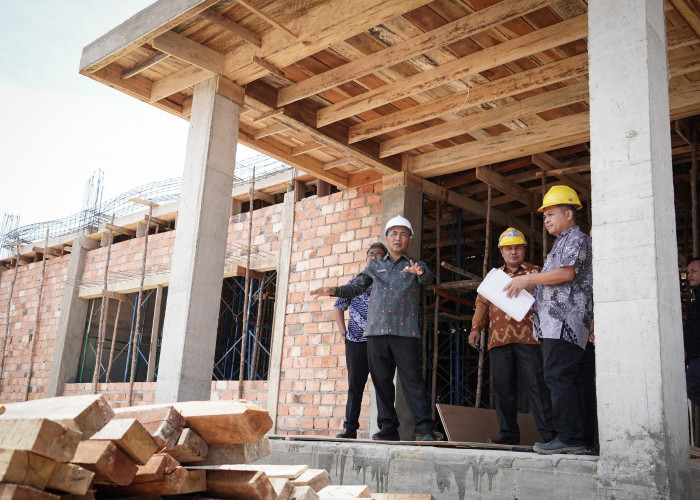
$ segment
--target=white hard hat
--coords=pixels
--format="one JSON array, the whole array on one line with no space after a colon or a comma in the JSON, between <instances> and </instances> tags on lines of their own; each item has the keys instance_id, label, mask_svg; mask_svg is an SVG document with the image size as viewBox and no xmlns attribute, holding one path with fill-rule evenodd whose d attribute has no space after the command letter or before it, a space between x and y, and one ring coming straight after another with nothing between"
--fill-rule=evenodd
<instances>
[{"instance_id":1,"label":"white hard hat","mask_svg":"<svg viewBox=\"0 0 700 500\"><path fill-rule=\"evenodd\" d=\"M413 235L413 230L410 221L402 216L398 215L388 221L386 225L385 232L385 236L388 236L389 229L393 227L400 226L406 227L409 231L409 236L412 237Z\"/></svg>"}]
</instances>

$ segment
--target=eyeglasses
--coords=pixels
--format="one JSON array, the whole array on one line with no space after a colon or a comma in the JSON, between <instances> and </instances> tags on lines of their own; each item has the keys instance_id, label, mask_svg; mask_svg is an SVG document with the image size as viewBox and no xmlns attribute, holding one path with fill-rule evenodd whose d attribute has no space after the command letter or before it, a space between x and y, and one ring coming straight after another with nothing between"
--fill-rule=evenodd
<instances>
[{"instance_id":1,"label":"eyeglasses","mask_svg":"<svg viewBox=\"0 0 700 500\"><path fill-rule=\"evenodd\" d=\"M367 253L367 259L372 260L379 259L383 258L384 255L383 252L373 252L371 251Z\"/></svg>"},{"instance_id":2,"label":"eyeglasses","mask_svg":"<svg viewBox=\"0 0 700 500\"><path fill-rule=\"evenodd\" d=\"M391 231L388 235L389 238L395 239L400 238L407 239L411 236L406 232L400 231Z\"/></svg>"}]
</instances>

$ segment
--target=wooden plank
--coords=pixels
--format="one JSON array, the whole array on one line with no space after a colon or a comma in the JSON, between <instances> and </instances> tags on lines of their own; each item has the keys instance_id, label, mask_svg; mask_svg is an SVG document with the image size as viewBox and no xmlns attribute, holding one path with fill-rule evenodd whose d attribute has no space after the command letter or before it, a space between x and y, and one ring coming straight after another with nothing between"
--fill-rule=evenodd
<instances>
[{"instance_id":1,"label":"wooden plank","mask_svg":"<svg viewBox=\"0 0 700 500\"><path fill-rule=\"evenodd\" d=\"M199 13L203 18L233 33L249 43L259 48L262 47L261 37L257 34L219 13L211 9L207 9Z\"/></svg>"},{"instance_id":2,"label":"wooden plank","mask_svg":"<svg viewBox=\"0 0 700 500\"><path fill-rule=\"evenodd\" d=\"M127 79L140 73L166 59L169 57L169 54L162 52L155 52L155 53L147 57L141 61L135 64L129 68L122 71L121 75L121 79Z\"/></svg>"},{"instance_id":3,"label":"wooden plank","mask_svg":"<svg viewBox=\"0 0 700 500\"><path fill-rule=\"evenodd\" d=\"M280 89L278 97L278 106L285 105L388 67L415 56L471 36L548 5L552 0L505 0L496 4L439 27L366 56L284 88Z\"/></svg>"},{"instance_id":4,"label":"wooden plank","mask_svg":"<svg viewBox=\"0 0 700 500\"><path fill-rule=\"evenodd\" d=\"M6 449L0 448L0 482L20 484L42 489L46 487L57 462L53 460L37 454L20 450Z\"/></svg>"},{"instance_id":5,"label":"wooden plank","mask_svg":"<svg viewBox=\"0 0 700 500\"><path fill-rule=\"evenodd\" d=\"M266 22L275 28L281 31L290 37L296 40L298 37L298 35L294 33L286 27L280 23L279 23L254 6L247 0L238 0L238 4L239 4L257 16L261 18Z\"/></svg>"},{"instance_id":6,"label":"wooden plank","mask_svg":"<svg viewBox=\"0 0 700 500\"><path fill-rule=\"evenodd\" d=\"M371 498L371 494L367 485L329 485L318 492L320 499L331 498Z\"/></svg>"},{"instance_id":7,"label":"wooden plank","mask_svg":"<svg viewBox=\"0 0 700 500\"><path fill-rule=\"evenodd\" d=\"M202 470L188 470L188 475L180 490L180 494L184 495L192 493L202 492L206 491L206 471Z\"/></svg>"},{"instance_id":8,"label":"wooden plank","mask_svg":"<svg viewBox=\"0 0 700 500\"><path fill-rule=\"evenodd\" d=\"M380 144L380 157L385 157L413 149L417 147L476 131L492 126L525 117L534 114L572 104L588 98L588 82L583 82L532 97L493 108L489 110L471 114L462 118L447 121L441 124L385 141Z\"/></svg>"},{"instance_id":9,"label":"wooden plank","mask_svg":"<svg viewBox=\"0 0 700 500\"><path fill-rule=\"evenodd\" d=\"M137 233L133 230L126 228L110 223L105 223L105 229L113 232L117 234L122 234L133 238Z\"/></svg>"},{"instance_id":10,"label":"wooden plank","mask_svg":"<svg viewBox=\"0 0 700 500\"><path fill-rule=\"evenodd\" d=\"M257 471L221 470L207 470L206 475L207 493L220 498L274 498L275 492L265 472Z\"/></svg>"},{"instance_id":11,"label":"wooden plank","mask_svg":"<svg viewBox=\"0 0 700 500\"><path fill-rule=\"evenodd\" d=\"M695 51L687 52L675 52L675 51L669 54L669 71L672 77L683 75L700 70L700 58Z\"/></svg>"},{"instance_id":12,"label":"wooden plank","mask_svg":"<svg viewBox=\"0 0 700 500\"><path fill-rule=\"evenodd\" d=\"M264 472L267 477L271 477L284 478L292 480L296 479L309 469L307 465L288 465L266 464L222 464L220 465L206 465L186 466L191 470L197 470L218 471L223 470L228 471L251 472Z\"/></svg>"},{"instance_id":13,"label":"wooden plank","mask_svg":"<svg viewBox=\"0 0 700 500\"><path fill-rule=\"evenodd\" d=\"M252 120L253 124L254 123L283 114L284 114L284 107L274 108L268 111L260 113L257 117Z\"/></svg>"},{"instance_id":14,"label":"wooden plank","mask_svg":"<svg viewBox=\"0 0 700 500\"><path fill-rule=\"evenodd\" d=\"M260 440L271 427L272 423L267 411L251 403L244 401L219 401L199 401L177 402L171 404L155 405L142 405L143 409L150 409L167 406L172 406L179 411L186 420L186 425L191 428L210 445L221 445L241 443L254 443ZM117 409L114 413L118 413L121 409Z\"/></svg>"},{"instance_id":15,"label":"wooden plank","mask_svg":"<svg viewBox=\"0 0 700 500\"><path fill-rule=\"evenodd\" d=\"M254 137L255 140L259 140L259 139L273 135L289 130L289 127L283 124L276 123L272 125L259 130L255 132Z\"/></svg>"},{"instance_id":16,"label":"wooden plank","mask_svg":"<svg viewBox=\"0 0 700 500\"><path fill-rule=\"evenodd\" d=\"M60 500L59 496L28 486L9 483L0 483L0 499L5 500Z\"/></svg>"},{"instance_id":17,"label":"wooden plank","mask_svg":"<svg viewBox=\"0 0 700 500\"><path fill-rule=\"evenodd\" d=\"M288 500L291 498L294 488L293 484L288 479L282 478L269 478L271 484L275 492L276 498L278 500Z\"/></svg>"},{"instance_id":18,"label":"wooden plank","mask_svg":"<svg viewBox=\"0 0 700 500\"><path fill-rule=\"evenodd\" d=\"M81 433L57 422L43 418L39 419L12 419L3 417L0 421L0 449L17 450L34 453L59 462L66 462L70 461L80 441Z\"/></svg>"},{"instance_id":19,"label":"wooden plank","mask_svg":"<svg viewBox=\"0 0 700 500\"><path fill-rule=\"evenodd\" d=\"M115 419L126 419L131 418L135 419L142 424L145 429L154 439L159 449L164 447L167 448L172 448L176 446L184 428L185 422L185 418L176 409L171 406L157 408L146 410L136 407L127 408L115 414Z\"/></svg>"},{"instance_id":20,"label":"wooden plank","mask_svg":"<svg viewBox=\"0 0 700 500\"><path fill-rule=\"evenodd\" d=\"M103 289L101 295L102 293L102 296L108 299L122 301L126 300L126 295L122 293L116 292L111 291L107 289Z\"/></svg>"},{"instance_id":21,"label":"wooden plank","mask_svg":"<svg viewBox=\"0 0 700 500\"><path fill-rule=\"evenodd\" d=\"M494 171L488 167L477 167L476 172L476 178L481 181L497 189L503 193L520 202L532 209L534 203L532 194L526 189Z\"/></svg>"},{"instance_id":22,"label":"wooden plank","mask_svg":"<svg viewBox=\"0 0 700 500\"><path fill-rule=\"evenodd\" d=\"M233 275L237 276L246 277L246 268L240 265L237 265L234 271ZM249 274L250 278L253 279L262 280L264 277L264 273L250 269Z\"/></svg>"},{"instance_id":23,"label":"wooden plank","mask_svg":"<svg viewBox=\"0 0 700 500\"><path fill-rule=\"evenodd\" d=\"M140 465L146 463L157 450L157 445L155 441L141 423L137 420L133 418L127 418L121 419L117 418L112 420L89 439L94 440L111 441L130 458Z\"/></svg>"},{"instance_id":24,"label":"wooden plank","mask_svg":"<svg viewBox=\"0 0 700 500\"><path fill-rule=\"evenodd\" d=\"M177 467L173 470L163 474L160 479L148 482L138 483L134 483L124 486L102 486L98 487L99 496L112 497L125 497L144 496L151 497L157 495L178 495L186 481L189 474L187 470L182 467Z\"/></svg>"},{"instance_id":25,"label":"wooden plank","mask_svg":"<svg viewBox=\"0 0 700 500\"><path fill-rule=\"evenodd\" d=\"M80 442L71 461L73 463L81 466L95 473L95 480L120 485L127 485L131 483L137 471L137 465L118 449L116 445L110 441L86 440Z\"/></svg>"},{"instance_id":26,"label":"wooden plank","mask_svg":"<svg viewBox=\"0 0 700 500\"><path fill-rule=\"evenodd\" d=\"M208 453L208 445L193 429L185 428L180 435L178 441L174 447L164 450L168 453L180 463L187 463L200 462L204 460Z\"/></svg>"},{"instance_id":27,"label":"wooden plank","mask_svg":"<svg viewBox=\"0 0 700 500\"><path fill-rule=\"evenodd\" d=\"M309 469L298 477L291 480L294 486L308 486L317 492L331 484L331 479L329 473L324 469Z\"/></svg>"},{"instance_id":28,"label":"wooden plank","mask_svg":"<svg viewBox=\"0 0 700 500\"><path fill-rule=\"evenodd\" d=\"M244 104L245 89L239 85L220 75L216 75L216 93L234 102L240 106Z\"/></svg>"},{"instance_id":29,"label":"wooden plank","mask_svg":"<svg viewBox=\"0 0 700 500\"><path fill-rule=\"evenodd\" d=\"M12 418L16 419L43 418L50 415L53 420L82 433L82 438L86 440L113 418L114 412L104 396L104 395L94 395L67 396L61 397L40 399L5 405L5 412L0 419Z\"/></svg>"},{"instance_id":30,"label":"wooden plank","mask_svg":"<svg viewBox=\"0 0 700 500\"><path fill-rule=\"evenodd\" d=\"M59 491L75 495L86 495L90 489L95 476L94 472L73 463L57 463L51 475L47 484L48 489Z\"/></svg>"},{"instance_id":31,"label":"wooden plank","mask_svg":"<svg viewBox=\"0 0 700 500\"><path fill-rule=\"evenodd\" d=\"M697 3L691 0L669 0L673 6L692 29L699 38L700 36L700 14L697 9Z\"/></svg>"},{"instance_id":32,"label":"wooden plank","mask_svg":"<svg viewBox=\"0 0 700 500\"><path fill-rule=\"evenodd\" d=\"M546 153L542 153L531 156L532 162L550 175L556 175L562 181L579 192L583 198L590 199L590 181L574 173L564 173L554 174L553 171L561 172L568 165L561 162L552 156Z\"/></svg>"},{"instance_id":33,"label":"wooden plank","mask_svg":"<svg viewBox=\"0 0 700 500\"><path fill-rule=\"evenodd\" d=\"M293 147L291 153L292 156L296 156L312 151L317 150L324 147L323 145L315 142L311 142L300 146Z\"/></svg>"},{"instance_id":34,"label":"wooden plank","mask_svg":"<svg viewBox=\"0 0 700 500\"><path fill-rule=\"evenodd\" d=\"M488 48L393 83L385 85L318 110L317 116L318 128L362 112L439 86L459 78L464 78L489 69L583 38L587 37L587 15L581 15Z\"/></svg>"},{"instance_id":35,"label":"wooden plank","mask_svg":"<svg viewBox=\"0 0 700 500\"><path fill-rule=\"evenodd\" d=\"M200 68L196 66L189 66L169 76L154 82L152 86L149 101L152 102L158 101L187 88L191 87L208 79L214 76L214 73Z\"/></svg>"},{"instance_id":36,"label":"wooden plank","mask_svg":"<svg viewBox=\"0 0 700 500\"><path fill-rule=\"evenodd\" d=\"M354 160L354 158L348 157L343 157L338 159L327 162L323 164L323 170L328 170L342 166L351 164Z\"/></svg>"},{"instance_id":37,"label":"wooden plank","mask_svg":"<svg viewBox=\"0 0 700 500\"><path fill-rule=\"evenodd\" d=\"M500 433L495 410L442 404L437 404L437 408L449 441L478 442L486 443L488 438L496 439ZM521 438L521 445L531 446L542 439L537 428L534 418L531 414L519 413L517 417Z\"/></svg>"},{"instance_id":38,"label":"wooden plank","mask_svg":"<svg viewBox=\"0 0 700 500\"><path fill-rule=\"evenodd\" d=\"M259 66L263 68L268 72L281 78L282 79L286 79L286 74L279 68L273 64L260 57L253 56L252 61Z\"/></svg>"},{"instance_id":39,"label":"wooden plank","mask_svg":"<svg viewBox=\"0 0 700 500\"><path fill-rule=\"evenodd\" d=\"M153 200L148 200L137 197L130 197L128 201L139 204L147 207L151 207L155 208L159 206L159 204L152 201Z\"/></svg>"}]
</instances>

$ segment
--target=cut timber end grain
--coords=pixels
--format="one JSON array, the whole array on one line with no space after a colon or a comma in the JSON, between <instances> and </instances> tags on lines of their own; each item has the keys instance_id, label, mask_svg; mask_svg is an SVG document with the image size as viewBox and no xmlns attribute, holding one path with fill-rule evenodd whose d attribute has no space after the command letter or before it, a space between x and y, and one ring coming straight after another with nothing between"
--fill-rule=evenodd
<instances>
[{"instance_id":1,"label":"cut timber end grain","mask_svg":"<svg viewBox=\"0 0 700 500\"><path fill-rule=\"evenodd\" d=\"M75 430L82 432L84 440L88 438L110 421L114 413L103 395L84 395L82 396L60 397L33 400L19 403L7 404L5 413L1 415L0 419L26 419L49 418Z\"/></svg>"},{"instance_id":2,"label":"cut timber end grain","mask_svg":"<svg viewBox=\"0 0 700 500\"><path fill-rule=\"evenodd\" d=\"M184 463L200 462L205 459L208 453L208 445L196 432L189 428L185 428L180 435L177 443L174 447L164 450L179 462Z\"/></svg>"},{"instance_id":3,"label":"cut timber end grain","mask_svg":"<svg viewBox=\"0 0 700 500\"><path fill-rule=\"evenodd\" d=\"M185 483L188 476L188 471L181 467L178 467L173 470L163 475L162 478L156 481L132 484L125 486L98 486L98 492L100 497L106 496L113 497L126 497L137 496L150 497L154 495L175 495L181 493L181 488Z\"/></svg>"},{"instance_id":4,"label":"cut timber end grain","mask_svg":"<svg viewBox=\"0 0 700 500\"><path fill-rule=\"evenodd\" d=\"M113 442L134 461L140 464L145 464L157 450L157 444L150 434L145 429L142 424L135 419L131 418L129 419L115 419L111 421L95 434L91 438L91 440L109 440Z\"/></svg>"},{"instance_id":5,"label":"cut timber end grain","mask_svg":"<svg viewBox=\"0 0 700 500\"><path fill-rule=\"evenodd\" d=\"M0 449L0 482L21 484L41 489L45 489L54 468L58 464L55 461L36 454L18 450L14 450Z\"/></svg>"},{"instance_id":6,"label":"cut timber end grain","mask_svg":"<svg viewBox=\"0 0 700 500\"><path fill-rule=\"evenodd\" d=\"M112 483L119 485L126 485L131 483L137 471L137 466L110 441L87 440L80 442L73 458L71 462L82 466L92 471L96 474L96 480Z\"/></svg>"},{"instance_id":7,"label":"cut timber end grain","mask_svg":"<svg viewBox=\"0 0 700 500\"><path fill-rule=\"evenodd\" d=\"M226 471L255 472L264 472L269 477L274 477L290 479L295 479L308 470L308 465L286 465L264 464L223 464L225 465L195 466L191 466L187 468L194 469L219 470Z\"/></svg>"},{"instance_id":8,"label":"cut timber end grain","mask_svg":"<svg viewBox=\"0 0 700 500\"><path fill-rule=\"evenodd\" d=\"M283 478L268 478L277 496L277 500L289 500L294 490L293 484L287 479Z\"/></svg>"},{"instance_id":9,"label":"cut timber end grain","mask_svg":"<svg viewBox=\"0 0 700 500\"><path fill-rule=\"evenodd\" d=\"M356 498L371 498L371 494L367 485L331 485L324 488L318 492L320 499L329 498L349 498L347 497Z\"/></svg>"},{"instance_id":10,"label":"cut timber end grain","mask_svg":"<svg viewBox=\"0 0 700 500\"><path fill-rule=\"evenodd\" d=\"M150 482L161 480L164 476L164 475L172 473L180 464L167 453L158 453L151 457L146 464L138 466L137 472L131 484Z\"/></svg>"},{"instance_id":11,"label":"cut timber end grain","mask_svg":"<svg viewBox=\"0 0 700 500\"><path fill-rule=\"evenodd\" d=\"M313 490L317 492L329 485L331 485L331 479L329 473L324 469L309 469L295 479L291 480L294 486L310 486Z\"/></svg>"},{"instance_id":12,"label":"cut timber end grain","mask_svg":"<svg viewBox=\"0 0 700 500\"><path fill-rule=\"evenodd\" d=\"M290 500L318 500L320 495L309 486L298 486L294 488Z\"/></svg>"},{"instance_id":13,"label":"cut timber end grain","mask_svg":"<svg viewBox=\"0 0 700 500\"><path fill-rule=\"evenodd\" d=\"M269 455L271 451L270 447L269 438L266 436L255 443L245 443L229 445L209 446L207 456L197 465L241 464L247 464L258 460Z\"/></svg>"},{"instance_id":14,"label":"cut timber end grain","mask_svg":"<svg viewBox=\"0 0 700 500\"><path fill-rule=\"evenodd\" d=\"M59 496L42 491L38 489L27 486L8 483L0 483L0 499L5 500L60 500Z\"/></svg>"},{"instance_id":15,"label":"cut timber end grain","mask_svg":"<svg viewBox=\"0 0 700 500\"><path fill-rule=\"evenodd\" d=\"M221 498L252 499L264 499L275 498L275 492L265 472L257 471L217 470L206 470L207 494Z\"/></svg>"},{"instance_id":16,"label":"cut timber end grain","mask_svg":"<svg viewBox=\"0 0 700 500\"><path fill-rule=\"evenodd\" d=\"M68 462L72 457L81 438L81 433L56 422L45 419L22 420L6 419L0 419L0 448L20 450L32 452L60 462Z\"/></svg>"},{"instance_id":17,"label":"cut timber end grain","mask_svg":"<svg viewBox=\"0 0 700 500\"><path fill-rule=\"evenodd\" d=\"M181 488L180 494L186 494L206 491L206 471L202 470L187 470L188 474L187 478Z\"/></svg>"},{"instance_id":18,"label":"cut timber end grain","mask_svg":"<svg viewBox=\"0 0 700 500\"><path fill-rule=\"evenodd\" d=\"M155 440L159 448L173 448L177 443L185 424L185 420L181 413L171 406L157 408L143 409L136 407L119 408L115 410L115 419L133 418L139 421Z\"/></svg>"},{"instance_id":19,"label":"cut timber end grain","mask_svg":"<svg viewBox=\"0 0 700 500\"><path fill-rule=\"evenodd\" d=\"M69 463L68 464L58 463L54 469L46 488L76 495L86 495L88 492L95 476L94 472L88 470L78 465Z\"/></svg>"}]
</instances>

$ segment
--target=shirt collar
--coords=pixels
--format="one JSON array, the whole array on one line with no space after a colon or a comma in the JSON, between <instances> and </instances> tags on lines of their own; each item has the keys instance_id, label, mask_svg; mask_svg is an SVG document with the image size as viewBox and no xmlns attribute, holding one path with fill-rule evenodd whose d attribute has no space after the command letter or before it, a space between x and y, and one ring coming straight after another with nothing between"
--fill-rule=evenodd
<instances>
[{"instance_id":1,"label":"shirt collar","mask_svg":"<svg viewBox=\"0 0 700 500\"><path fill-rule=\"evenodd\" d=\"M570 232L579 231L579 226L577 225L575 225L569 228L568 228L560 233L556 238L557 239L561 238L569 234Z\"/></svg>"},{"instance_id":2,"label":"shirt collar","mask_svg":"<svg viewBox=\"0 0 700 500\"><path fill-rule=\"evenodd\" d=\"M381 259L384 261L394 262L391 258L389 253L388 253ZM410 261L410 257L406 254L404 254L396 260L399 260L404 259L408 261Z\"/></svg>"}]
</instances>

